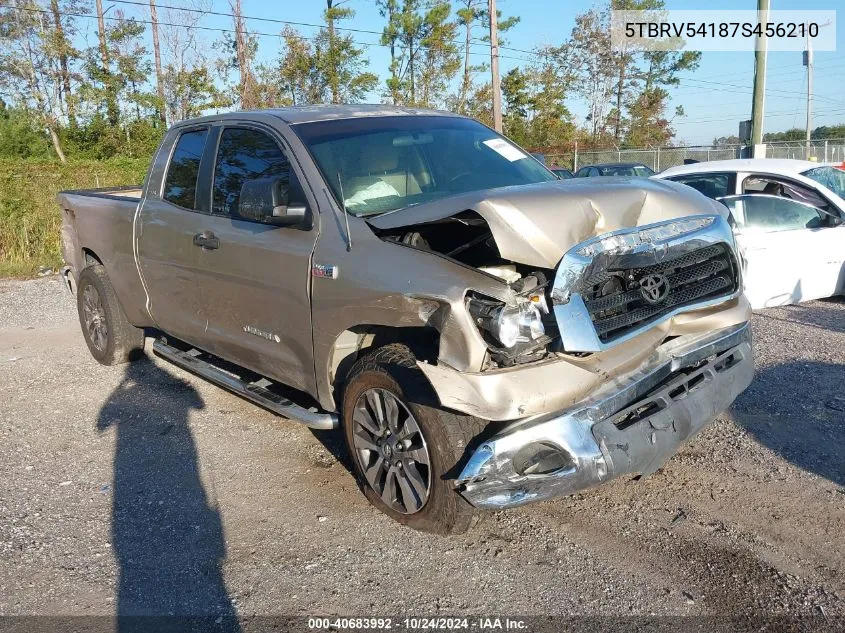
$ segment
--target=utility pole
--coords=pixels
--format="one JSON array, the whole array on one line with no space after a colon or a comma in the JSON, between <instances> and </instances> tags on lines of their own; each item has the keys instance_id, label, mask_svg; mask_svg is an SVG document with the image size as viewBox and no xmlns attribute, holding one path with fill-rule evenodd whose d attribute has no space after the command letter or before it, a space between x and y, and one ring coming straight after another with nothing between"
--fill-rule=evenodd
<instances>
[{"instance_id":1,"label":"utility pole","mask_svg":"<svg viewBox=\"0 0 845 633\"><path fill-rule=\"evenodd\" d=\"M762 143L763 135L765 88L767 52L767 40L765 29L761 29L760 35L758 35L755 50L755 68L752 113L752 129L751 142L754 149ZM758 22L763 23L768 22L769 0L758 0Z\"/></svg>"},{"instance_id":2,"label":"utility pole","mask_svg":"<svg viewBox=\"0 0 845 633\"><path fill-rule=\"evenodd\" d=\"M806 122L806 153L805 158L809 161L811 152L812 115L813 97L813 59L812 40L809 33L809 24L807 25L806 46L803 56L803 65L807 67L807 99ZM819 26L823 27L828 26L831 22L828 22Z\"/></svg>"},{"instance_id":3,"label":"utility pole","mask_svg":"<svg viewBox=\"0 0 845 633\"><path fill-rule=\"evenodd\" d=\"M492 86L492 102L494 129L501 134L503 130L502 120L500 80L499 69L499 56L497 26L497 13L495 0L488 0L488 7L490 26L491 60Z\"/></svg>"},{"instance_id":4,"label":"utility pole","mask_svg":"<svg viewBox=\"0 0 845 633\"><path fill-rule=\"evenodd\" d=\"M812 114L813 78L813 55L811 39L808 31L806 39L807 47L804 53L803 60L804 64L807 68L807 96L806 119L806 148L805 159L810 161L811 147Z\"/></svg>"},{"instance_id":5,"label":"utility pole","mask_svg":"<svg viewBox=\"0 0 845 633\"><path fill-rule=\"evenodd\" d=\"M157 94L159 101L159 115L161 123L166 126L166 114L164 89L159 40L157 12L157 8L154 0L149 0L152 26L152 34L156 75Z\"/></svg>"}]
</instances>

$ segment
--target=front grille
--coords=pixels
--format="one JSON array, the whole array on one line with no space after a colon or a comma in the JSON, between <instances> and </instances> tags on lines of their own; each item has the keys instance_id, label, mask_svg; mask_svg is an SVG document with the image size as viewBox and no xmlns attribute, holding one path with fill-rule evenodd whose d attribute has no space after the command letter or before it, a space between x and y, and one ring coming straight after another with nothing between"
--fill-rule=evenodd
<instances>
[{"instance_id":1,"label":"front grille","mask_svg":"<svg viewBox=\"0 0 845 633\"><path fill-rule=\"evenodd\" d=\"M734 293L738 286L737 270L730 249L724 244L714 244L653 265L637 268L609 269L593 275L583 281L579 289L601 342L606 343L646 325L679 308Z\"/></svg>"}]
</instances>

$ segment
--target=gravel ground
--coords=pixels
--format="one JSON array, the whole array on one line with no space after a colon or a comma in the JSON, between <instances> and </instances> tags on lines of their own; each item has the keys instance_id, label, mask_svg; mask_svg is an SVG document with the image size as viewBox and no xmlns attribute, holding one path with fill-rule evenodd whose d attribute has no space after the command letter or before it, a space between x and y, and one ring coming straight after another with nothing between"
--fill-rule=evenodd
<instances>
[{"instance_id":1,"label":"gravel ground","mask_svg":"<svg viewBox=\"0 0 845 633\"><path fill-rule=\"evenodd\" d=\"M807 615L833 623L845 615L845 405L845 301L831 300L765 311L753 318L758 378L732 409L654 475L639 482L618 481L585 494L487 515L466 535L446 538L416 533L394 523L367 504L342 462L339 435L315 433L266 412L155 358L116 368L101 367L90 357L79 332L74 305L56 277L24 282L0 282L0 614L83 615L153 614L268 615L415 615L508 613L526 615Z\"/></svg>"}]
</instances>

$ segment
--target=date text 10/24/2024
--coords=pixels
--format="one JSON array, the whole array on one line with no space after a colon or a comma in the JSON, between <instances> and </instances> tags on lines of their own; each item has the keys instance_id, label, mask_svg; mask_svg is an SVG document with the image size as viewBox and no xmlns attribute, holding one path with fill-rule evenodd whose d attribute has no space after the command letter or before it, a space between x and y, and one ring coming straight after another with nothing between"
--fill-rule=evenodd
<instances>
[{"instance_id":1,"label":"date text 10/24/2024","mask_svg":"<svg viewBox=\"0 0 845 633\"><path fill-rule=\"evenodd\" d=\"M431 630L499 630L528 631L528 624L523 620L516 618L486 617L464 618L428 617L406 617L401 619L356 617L324 618L308 618L308 629L315 630L348 631L357 630L398 630L402 631Z\"/></svg>"}]
</instances>

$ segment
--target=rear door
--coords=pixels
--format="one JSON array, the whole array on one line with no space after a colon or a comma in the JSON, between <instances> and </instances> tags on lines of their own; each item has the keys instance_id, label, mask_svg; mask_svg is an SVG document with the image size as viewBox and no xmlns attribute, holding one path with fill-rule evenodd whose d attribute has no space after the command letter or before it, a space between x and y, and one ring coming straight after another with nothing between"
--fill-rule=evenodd
<instances>
[{"instance_id":1,"label":"rear door","mask_svg":"<svg viewBox=\"0 0 845 633\"><path fill-rule=\"evenodd\" d=\"M208 126L181 130L170 147L162 147L165 157L160 156L155 160L167 160L163 170L164 176L156 182L151 181L135 226L138 263L148 298L148 309L157 326L170 335L197 344L201 341L206 323L197 287L198 278L196 273L199 251L192 243L202 224L199 204L202 198L197 192L202 189L199 177L202 159L210 131Z\"/></svg>"},{"instance_id":2,"label":"rear door","mask_svg":"<svg viewBox=\"0 0 845 633\"><path fill-rule=\"evenodd\" d=\"M208 173L210 184L210 214L203 216L201 230L212 242L210 246L198 249L198 287L207 319L206 348L215 354L304 391L315 392L309 287L311 257L318 232L316 228L272 226L240 217L238 207L241 188L247 180L274 176L288 179L290 189L304 195L282 139L270 128L244 122L217 127L214 131L215 148L207 153L214 161Z\"/></svg>"}]
</instances>

